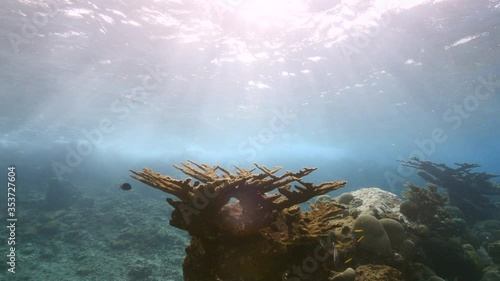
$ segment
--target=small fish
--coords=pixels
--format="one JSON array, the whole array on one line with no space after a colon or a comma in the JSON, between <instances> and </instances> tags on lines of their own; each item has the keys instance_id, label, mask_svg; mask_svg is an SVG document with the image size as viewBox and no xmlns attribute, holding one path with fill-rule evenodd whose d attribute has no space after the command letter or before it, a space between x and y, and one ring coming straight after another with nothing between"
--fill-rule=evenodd
<instances>
[{"instance_id":1,"label":"small fish","mask_svg":"<svg viewBox=\"0 0 500 281\"><path fill-rule=\"evenodd\" d=\"M335 244L333 240L329 246L328 243L320 239L317 241L319 241L321 245L327 252L333 256L333 260L334 264L337 264L339 254Z\"/></svg>"},{"instance_id":2,"label":"small fish","mask_svg":"<svg viewBox=\"0 0 500 281\"><path fill-rule=\"evenodd\" d=\"M356 229L355 228L354 233L361 233L365 231L362 229Z\"/></svg>"},{"instance_id":3,"label":"small fish","mask_svg":"<svg viewBox=\"0 0 500 281\"><path fill-rule=\"evenodd\" d=\"M354 258L349 258L343 263L346 264L352 261L353 259Z\"/></svg>"},{"instance_id":4,"label":"small fish","mask_svg":"<svg viewBox=\"0 0 500 281\"><path fill-rule=\"evenodd\" d=\"M120 185L120 188L123 190L131 190L132 188L132 186L128 183L124 183Z\"/></svg>"},{"instance_id":5,"label":"small fish","mask_svg":"<svg viewBox=\"0 0 500 281\"><path fill-rule=\"evenodd\" d=\"M336 266L337 263L339 254L334 242L332 242L333 254L333 261Z\"/></svg>"},{"instance_id":6,"label":"small fish","mask_svg":"<svg viewBox=\"0 0 500 281\"><path fill-rule=\"evenodd\" d=\"M365 237L364 235L360 237L357 241L357 243L361 242Z\"/></svg>"}]
</instances>

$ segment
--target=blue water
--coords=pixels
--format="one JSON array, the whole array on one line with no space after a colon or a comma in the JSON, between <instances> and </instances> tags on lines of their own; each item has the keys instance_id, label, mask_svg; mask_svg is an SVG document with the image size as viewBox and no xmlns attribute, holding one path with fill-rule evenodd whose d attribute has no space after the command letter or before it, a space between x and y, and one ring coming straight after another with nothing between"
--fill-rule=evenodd
<instances>
[{"instance_id":1,"label":"blue water","mask_svg":"<svg viewBox=\"0 0 500 281\"><path fill-rule=\"evenodd\" d=\"M485 172L498 172L499 134L500 7L497 1L418 1L311 1L218 1L142 1L138 3L71 1L6 1L0 13L1 74L0 139L3 165L16 164L34 176L80 178L99 170L111 181L127 175L127 169L148 166L162 167L188 159L212 164L250 166L253 162L290 167L318 166L321 179L334 177L350 180L352 187L375 185L395 189L402 184L389 184L383 173L397 173L397 160L416 156L442 163L469 162L481 164Z\"/></svg>"},{"instance_id":2,"label":"blue water","mask_svg":"<svg viewBox=\"0 0 500 281\"><path fill-rule=\"evenodd\" d=\"M121 182L132 181L134 187L142 185L129 179L129 169L139 170L145 167L176 177L184 176L170 166L188 159L212 165L251 167L255 163L270 166L284 166L284 170L298 170L304 167L319 167L308 179L313 182L348 180L348 185L342 191L375 186L400 195L406 181L422 183L413 170L402 167L399 161L415 157L452 166L455 161L481 164L477 171L500 174L500 0L385 1L269 0L236 0L184 1L180 0L106 1L2 0L0 12L0 167L16 166L20 185L36 191L54 177L74 183L84 190L87 186L112 187L114 193ZM128 192L124 200L139 200Z\"/></svg>"}]
</instances>

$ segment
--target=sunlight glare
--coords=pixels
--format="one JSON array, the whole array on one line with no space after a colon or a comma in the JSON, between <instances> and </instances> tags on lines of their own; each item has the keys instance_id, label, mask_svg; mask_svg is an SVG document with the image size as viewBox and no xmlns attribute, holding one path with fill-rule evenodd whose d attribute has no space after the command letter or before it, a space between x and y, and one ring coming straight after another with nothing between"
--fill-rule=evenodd
<instances>
[{"instance_id":1,"label":"sunlight glare","mask_svg":"<svg viewBox=\"0 0 500 281\"><path fill-rule=\"evenodd\" d=\"M251 1L241 1L237 8L238 13L247 21L254 23L261 27L276 26L282 26L294 20L302 14L308 11L308 6L306 1L302 0L253 0Z\"/></svg>"}]
</instances>

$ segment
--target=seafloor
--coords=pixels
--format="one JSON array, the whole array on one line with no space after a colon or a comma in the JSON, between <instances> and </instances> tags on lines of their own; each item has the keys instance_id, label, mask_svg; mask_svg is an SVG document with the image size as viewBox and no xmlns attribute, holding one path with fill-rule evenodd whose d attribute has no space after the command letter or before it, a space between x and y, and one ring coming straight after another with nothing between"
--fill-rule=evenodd
<instances>
[{"instance_id":1,"label":"seafloor","mask_svg":"<svg viewBox=\"0 0 500 281\"><path fill-rule=\"evenodd\" d=\"M209 166L183 163L181 171L200 181L178 180L160 175L146 169L142 172L133 172L136 179L174 196L168 196L156 190L142 187L124 191L118 186L102 186L52 179L38 186L26 184L16 192L17 204L15 274L8 272L8 280L77 280L252 281L306 281L310 280L363 281L500 281L500 223L497 210L498 204L487 202L482 207L470 200L482 200L488 197L462 197L460 191L442 182L444 189L432 184L425 187L409 184L402 198L377 188L362 188L350 193L339 192L346 182L329 182L316 185L300 180L315 169L276 174L279 170L257 166L261 173L241 169L236 173ZM491 194L500 189L497 183L490 182L491 175L480 173L467 173L467 177L488 186L476 189ZM214 189L204 194L212 200L200 200L200 190L208 186L220 188L216 197ZM4 242L0 247L1 253L9 253L8 246ZM456 171L463 172L463 167L451 171L439 165L446 174ZM340 195L333 198L325 194L334 190ZM303 185L291 190L291 181ZM1 212L0 220L7 221L6 213ZM462 208L453 207L450 202L462 204ZM486 219L477 214L491 214ZM8 264L3 263L3 270L7 272ZM279 192L266 194L276 188ZM308 200L311 208L303 206ZM186 221L186 217L193 216L191 221ZM167 205L163 197L170 198Z\"/></svg>"},{"instance_id":2,"label":"seafloor","mask_svg":"<svg viewBox=\"0 0 500 281\"><path fill-rule=\"evenodd\" d=\"M86 184L72 184L65 182L74 192L67 194L54 194L55 198L48 199L51 181L36 186L24 186L17 188L17 193L16 264L15 274L2 274L1 280L141 280L155 280L178 281L182 280L182 264L184 257L184 249L189 242L189 236L177 229L169 226L170 209L164 200L144 191L134 190L126 193L117 186L98 186ZM7 243L2 243L0 250L3 257L7 250ZM6 212L0 212L0 221L6 221ZM6 263L2 262L2 272L8 272ZM54 206L55 202L59 202L60 206Z\"/></svg>"}]
</instances>

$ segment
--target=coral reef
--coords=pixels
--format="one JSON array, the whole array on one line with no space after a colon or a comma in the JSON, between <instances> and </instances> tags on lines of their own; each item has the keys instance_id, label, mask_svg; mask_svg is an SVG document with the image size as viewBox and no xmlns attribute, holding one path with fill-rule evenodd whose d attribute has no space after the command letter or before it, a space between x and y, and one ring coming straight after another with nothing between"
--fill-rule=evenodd
<instances>
[{"instance_id":1,"label":"coral reef","mask_svg":"<svg viewBox=\"0 0 500 281\"><path fill-rule=\"evenodd\" d=\"M337 275L330 279L332 281L354 281L356 274L353 268L347 268L345 271Z\"/></svg>"},{"instance_id":2,"label":"coral reef","mask_svg":"<svg viewBox=\"0 0 500 281\"><path fill-rule=\"evenodd\" d=\"M406 233L404 227L397 221L393 219L385 218L379 220L388 236L392 246L398 248L400 247L405 238Z\"/></svg>"},{"instance_id":3,"label":"coral reef","mask_svg":"<svg viewBox=\"0 0 500 281\"><path fill-rule=\"evenodd\" d=\"M448 201L446 196L440 193L436 185L429 183L426 188L420 187L411 183L407 183L408 190L402 193L408 200L401 203L400 208L401 212L406 215L409 221L413 223L408 229L416 242L416 247L420 252L412 258L417 262L407 268L409 280L429 280L432 269L441 277L453 280L479 280L483 266L481 259L471 244L478 245L477 240L468 228L467 224L459 217L463 214L457 208L447 205ZM411 257L407 252L404 256ZM410 245L405 242L405 248ZM410 248L403 251L408 252ZM425 266L432 268L431 270Z\"/></svg>"},{"instance_id":4,"label":"coral reef","mask_svg":"<svg viewBox=\"0 0 500 281\"><path fill-rule=\"evenodd\" d=\"M402 273L396 269L386 265L360 265L356 270L356 276L355 281L403 281L405 280Z\"/></svg>"},{"instance_id":5,"label":"coral reef","mask_svg":"<svg viewBox=\"0 0 500 281\"><path fill-rule=\"evenodd\" d=\"M419 170L418 175L428 182L437 185L446 189L451 204L461 209L464 213L467 219L473 222L480 219L491 218L500 218L500 209L494 203L489 200L487 196L496 195L500 195L500 187L489 179L499 176L482 172L472 172L471 170L481 166L476 164L460 163L454 163L458 168L451 168L444 164L434 163L430 161L425 161L414 157L407 161L400 161L406 166L414 168Z\"/></svg>"},{"instance_id":6,"label":"coral reef","mask_svg":"<svg viewBox=\"0 0 500 281\"><path fill-rule=\"evenodd\" d=\"M449 205L448 196L434 182L422 187L409 183L404 202L394 194L375 188L364 188L332 198L326 193L344 186L346 182L332 182L315 185L301 180L315 169L308 169L276 175L280 168L269 169L258 165L252 170L237 168L237 173L233 173L218 166L209 166L191 161L175 167L191 178L180 180L158 174L148 169L141 172L132 171L134 178L153 187L179 198L167 198L168 203L174 207L169 224L189 233L191 237L183 264L184 281L205 281L237 280L254 281L260 280L309 281L343 280L347 281L378 280L410 281L449 280L463 281L476 280L494 280L500 273L500 223L496 220L477 221L473 229L465 222L466 212L455 206ZM310 210L304 212L298 205L317 196L316 203L310 203ZM118 236L120 242L128 242L125 233ZM161 236L155 234L155 243L161 243ZM115 243L117 248L122 248L122 243Z\"/></svg>"},{"instance_id":7,"label":"coral reef","mask_svg":"<svg viewBox=\"0 0 500 281\"><path fill-rule=\"evenodd\" d=\"M315 197L345 186L346 181L327 182L316 185L301 180L316 168L306 168L295 173L289 171L279 175L275 175L282 167L271 169L255 164L260 173L252 173L255 169L249 170L236 167L237 172L233 173L219 166L210 166L190 161L174 167L191 177L184 180L179 180L156 173L149 169L138 172L131 170L133 178L162 191L175 196L180 200L167 198L167 202L174 207L170 223L173 226L186 231L191 235L191 243L186 250L187 255L183 264L184 280L195 281L204 280L211 281L241 278L248 280L279 280L284 274L291 279L293 274L301 275L302 280L320 280L328 277L331 273L317 262L316 266L322 269L305 275L289 269L291 265L300 264L311 254L309 249L318 244L317 239L326 237L330 229L341 226L331 222L334 218L343 216L343 206L335 203L320 201L311 205L310 212L302 212L297 205ZM291 183L298 183L292 189ZM191 183L193 177L196 181ZM230 202L234 198L236 202Z\"/></svg>"},{"instance_id":8,"label":"coral reef","mask_svg":"<svg viewBox=\"0 0 500 281\"><path fill-rule=\"evenodd\" d=\"M408 190L403 192L402 195L409 200L403 202L400 206L401 212L408 216L409 219L426 224L430 224L435 220L438 215L445 215L444 206L448 199L443 195L438 192L438 187L433 184L428 184L426 189L411 183L407 183Z\"/></svg>"},{"instance_id":9,"label":"coral reef","mask_svg":"<svg viewBox=\"0 0 500 281\"><path fill-rule=\"evenodd\" d=\"M400 205L400 212L404 215L409 219L413 221L416 221L418 217L419 213L418 205L409 200L405 200L407 201L403 201Z\"/></svg>"},{"instance_id":10,"label":"coral reef","mask_svg":"<svg viewBox=\"0 0 500 281\"><path fill-rule=\"evenodd\" d=\"M500 263L500 240L499 240L492 243L489 243L487 248L489 255L494 262L499 263Z\"/></svg>"},{"instance_id":11,"label":"coral reef","mask_svg":"<svg viewBox=\"0 0 500 281\"><path fill-rule=\"evenodd\" d=\"M171 225L187 231L192 235L205 235L211 231L204 222L207 220L211 221L222 212L224 217L231 213L241 212L242 221L239 229L232 229L236 231L241 231L247 234L257 231L264 225L268 225L269 215L274 211L279 211L302 203L316 196L324 194L346 185L345 181L323 183L317 186L301 179L315 170L315 168L306 168L296 173L287 172L279 176L274 175L282 168L278 167L271 170L265 167L255 166L263 173L257 174L251 174L256 169L248 170L237 167L236 175L219 166L210 167L210 166L189 161L181 167L174 165L179 170L197 180L191 185L191 178L179 180L156 173L149 169L145 169L141 172L132 171L132 177L148 185L177 197L181 200L179 202L167 197L167 202L176 209L172 215ZM224 209L232 198L238 199L239 205ZM294 185L296 190L291 190L291 185L295 181L303 186ZM269 194L277 189L279 193Z\"/></svg>"},{"instance_id":12,"label":"coral reef","mask_svg":"<svg viewBox=\"0 0 500 281\"><path fill-rule=\"evenodd\" d=\"M369 188L362 188L350 193L355 198L349 202L350 212L355 217L362 214L371 215L378 219L385 218L393 218L397 220L405 218L400 212L399 208L401 201L398 196L375 187ZM339 196L338 200L340 200Z\"/></svg>"},{"instance_id":13,"label":"coral reef","mask_svg":"<svg viewBox=\"0 0 500 281\"><path fill-rule=\"evenodd\" d=\"M360 248L365 250L380 257L389 257L392 255L391 246L390 240L381 222L376 218L372 216L368 215L361 215L354 221L354 231L358 231L359 235L358 241Z\"/></svg>"},{"instance_id":14,"label":"coral reef","mask_svg":"<svg viewBox=\"0 0 500 281\"><path fill-rule=\"evenodd\" d=\"M482 268L489 263L486 250L481 248L469 226L461 221L461 211L449 206L445 196L439 192L434 184L423 188L409 183L406 195L409 200L403 202L396 196L376 188L365 188L352 192L354 199L347 205L350 216L342 218L343 226L341 231L336 229L336 237L340 244L338 248L346 264L355 270L357 280L392 280L426 281L431 280L455 280L459 281L480 280L482 275L493 276L499 271L494 267ZM485 237L483 244L486 248L497 238L493 234L500 226L496 221L490 221L477 226L477 231L481 231ZM406 216L403 206L410 203L414 205L411 209L412 218ZM490 245L491 255L495 255L494 250L496 245ZM392 271L392 276L383 275ZM373 241L379 236L380 242Z\"/></svg>"},{"instance_id":15,"label":"coral reef","mask_svg":"<svg viewBox=\"0 0 500 281\"><path fill-rule=\"evenodd\" d=\"M350 203L354 198L354 196L350 193L344 193L339 196L337 201L341 204L345 204L346 205Z\"/></svg>"}]
</instances>

